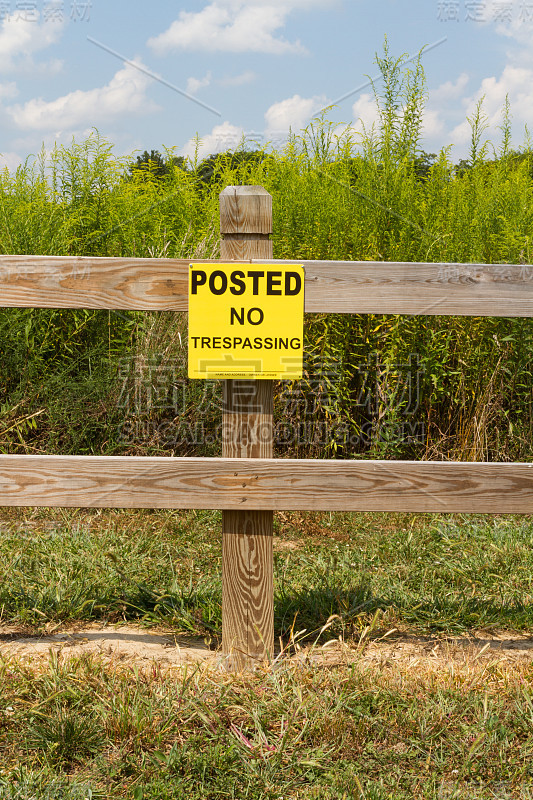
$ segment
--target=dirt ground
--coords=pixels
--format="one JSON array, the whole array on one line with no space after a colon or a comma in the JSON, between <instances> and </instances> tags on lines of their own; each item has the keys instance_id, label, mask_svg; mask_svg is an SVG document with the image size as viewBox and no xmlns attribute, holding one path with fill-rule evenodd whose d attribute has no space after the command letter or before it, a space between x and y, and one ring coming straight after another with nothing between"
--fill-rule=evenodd
<instances>
[{"instance_id":1,"label":"dirt ground","mask_svg":"<svg viewBox=\"0 0 533 800\"><path fill-rule=\"evenodd\" d=\"M117 625L97 624L81 624L77 626L60 627L40 635L32 635L7 626L0 626L0 657L14 657L25 660L48 657L50 651L60 653L65 656L80 656L84 654L93 654L117 661L127 661L143 664L157 662L167 665L193 663L215 658L216 654L200 639L189 639L177 638L170 630L147 628L130 624Z\"/></svg>"},{"instance_id":2,"label":"dirt ground","mask_svg":"<svg viewBox=\"0 0 533 800\"><path fill-rule=\"evenodd\" d=\"M87 654L99 655L106 660L148 666L155 662L166 667L200 663L218 668L222 662L221 655L208 647L203 640L175 636L171 630L149 628L127 624L81 624L77 626L61 627L49 630L39 635L31 635L19 629L0 625L0 658L28 661L47 659L51 650L65 657ZM318 665L333 666L358 660L382 668L397 666L408 669L419 667L465 666L497 661L508 664L533 662L533 637L505 631L480 632L468 637L416 637L393 631L384 636L358 643L347 644L334 640L325 645L303 648L291 656L294 660Z\"/></svg>"}]
</instances>

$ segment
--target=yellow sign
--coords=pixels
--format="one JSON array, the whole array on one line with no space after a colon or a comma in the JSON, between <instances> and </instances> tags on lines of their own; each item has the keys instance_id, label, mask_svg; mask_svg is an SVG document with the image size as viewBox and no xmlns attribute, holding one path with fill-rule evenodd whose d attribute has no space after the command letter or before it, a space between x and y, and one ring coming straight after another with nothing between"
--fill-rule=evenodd
<instances>
[{"instance_id":1,"label":"yellow sign","mask_svg":"<svg viewBox=\"0 0 533 800\"><path fill-rule=\"evenodd\" d=\"M303 352L304 272L303 266L267 264L191 264L189 278L189 378L224 378L295 379L302 376Z\"/></svg>"}]
</instances>

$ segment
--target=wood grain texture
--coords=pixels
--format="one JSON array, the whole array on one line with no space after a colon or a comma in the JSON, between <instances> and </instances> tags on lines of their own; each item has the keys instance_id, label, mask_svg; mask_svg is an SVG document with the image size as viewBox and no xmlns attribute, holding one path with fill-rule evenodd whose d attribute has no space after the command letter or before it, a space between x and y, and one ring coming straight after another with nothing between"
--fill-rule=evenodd
<instances>
[{"instance_id":1,"label":"wood grain texture","mask_svg":"<svg viewBox=\"0 0 533 800\"><path fill-rule=\"evenodd\" d=\"M227 658L227 667L236 672L272 657L274 641L273 618L273 516L271 511L223 511L222 559L223 563L222 581L223 615L222 629L223 651Z\"/></svg>"},{"instance_id":2,"label":"wood grain texture","mask_svg":"<svg viewBox=\"0 0 533 800\"><path fill-rule=\"evenodd\" d=\"M220 231L223 236L229 234L245 235L268 234L272 233L272 197L262 186L228 186L219 195L220 217Z\"/></svg>"},{"instance_id":3,"label":"wood grain texture","mask_svg":"<svg viewBox=\"0 0 533 800\"><path fill-rule=\"evenodd\" d=\"M237 235L225 235L223 250L225 254L225 261L244 260L249 264L251 259L256 259L261 262L261 254L265 249L265 241L268 245L272 245L268 235L261 234L248 241Z\"/></svg>"},{"instance_id":4,"label":"wood grain texture","mask_svg":"<svg viewBox=\"0 0 533 800\"><path fill-rule=\"evenodd\" d=\"M59 256L4 256L0 257L0 305L4 307L69 308L140 310L175 310L186 311L188 306L189 261L168 259L102 258Z\"/></svg>"},{"instance_id":5,"label":"wood grain texture","mask_svg":"<svg viewBox=\"0 0 533 800\"><path fill-rule=\"evenodd\" d=\"M274 261L266 256L272 254L268 233L249 235L249 242L240 234L224 234L222 260L282 264L303 264L305 268L305 312L372 313L533 317L533 265L501 265L375 262ZM0 256L0 306L9 307L120 309L188 311L188 265L195 260L25 256L5 256Z\"/></svg>"},{"instance_id":6,"label":"wood grain texture","mask_svg":"<svg viewBox=\"0 0 533 800\"><path fill-rule=\"evenodd\" d=\"M529 265L378 262L332 262L294 260L271 262L303 264L305 268L305 312L374 313L438 315L533 317L533 266Z\"/></svg>"},{"instance_id":7,"label":"wood grain texture","mask_svg":"<svg viewBox=\"0 0 533 800\"><path fill-rule=\"evenodd\" d=\"M274 642L273 591L273 513L259 508L249 511L223 511L223 565L222 646L230 670L250 669L256 664L272 658ZM223 434L222 451L225 458L271 459L273 453L273 382L269 380L227 380L224 385ZM220 196L221 259L244 258L272 259L273 247L269 234L272 230L272 197L261 187L226 187Z\"/></svg>"},{"instance_id":8,"label":"wood grain texture","mask_svg":"<svg viewBox=\"0 0 533 800\"><path fill-rule=\"evenodd\" d=\"M227 458L273 458L273 399L272 380L250 380L228 380L224 382L224 396L222 438L223 456Z\"/></svg>"},{"instance_id":9,"label":"wood grain texture","mask_svg":"<svg viewBox=\"0 0 533 800\"><path fill-rule=\"evenodd\" d=\"M533 463L436 462L290 459L197 458L0 455L0 506L93 507L128 508L179 508L241 510L246 531L251 531L246 512L258 510L395 511L416 512L533 513ZM235 517L230 515L225 528L231 532Z\"/></svg>"}]
</instances>

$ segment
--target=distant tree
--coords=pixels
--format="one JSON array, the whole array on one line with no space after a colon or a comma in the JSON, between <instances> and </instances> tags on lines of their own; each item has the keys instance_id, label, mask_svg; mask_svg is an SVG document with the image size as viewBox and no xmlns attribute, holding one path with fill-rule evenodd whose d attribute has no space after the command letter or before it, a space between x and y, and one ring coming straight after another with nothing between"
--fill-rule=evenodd
<instances>
[{"instance_id":1,"label":"distant tree","mask_svg":"<svg viewBox=\"0 0 533 800\"><path fill-rule=\"evenodd\" d=\"M237 152L229 151L210 155L201 161L196 170L196 174L202 184L209 185L220 169L236 169L248 165L252 166L261 163L269 157L263 150L242 150Z\"/></svg>"},{"instance_id":2,"label":"distant tree","mask_svg":"<svg viewBox=\"0 0 533 800\"><path fill-rule=\"evenodd\" d=\"M472 169L472 163L467 159L462 159L458 160L460 161L455 165L454 170L457 177L462 177L467 172Z\"/></svg>"},{"instance_id":3,"label":"distant tree","mask_svg":"<svg viewBox=\"0 0 533 800\"><path fill-rule=\"evenodd\" d=\"M525 167L531 180L533 180L533 155L531 151L523 151L509 150L507 153L499 155L495 153L493 158L486 157L475 165L476 169L482 170L483 174L487 176L500 166L506 165L508 169L513 170ZM457 177L462 177L474 168L470 158L466 159L462 158L453 168Z\"/></svg>"},{"instance_id":4,"label":"distant tree","mask_svg":"<svg viewBox=\"0 0 533 800\"><path fill-rule=\"evenodd\" d=\"M153 177L159 179L165 178L171 172L173 165L185 170L187 169L186 159L181 156L174 156L166 160L163 155L157 150L152 149L149 154L146 149L142 155L136 156L136 162L130 165L129 170L131 175L136 170L144 171Z\"/></svg>"},{"instance_id":5,"label":"distant tree","mask_svg":"<svg viewBox=\"0 0 533 800\"><path fill-rule=\"evenodd\" d=\"M423 151L414 159L414 167L417 178L421 180L427 180L431 169L435 164L437 159L437 154L433 153L428 153Z\"/></svg>"}]
</instances>

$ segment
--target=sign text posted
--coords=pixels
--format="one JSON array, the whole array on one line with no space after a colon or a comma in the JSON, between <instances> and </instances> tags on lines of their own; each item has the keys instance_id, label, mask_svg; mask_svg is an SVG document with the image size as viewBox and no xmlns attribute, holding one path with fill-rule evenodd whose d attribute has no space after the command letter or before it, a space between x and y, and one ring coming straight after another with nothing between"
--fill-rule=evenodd
<instances>
[{"instance_id":1,"label":"sign text posted","mask_svg":"<svg viewBox=\"0 0 533 800\"><path fill-rule=\"evenodd\" d=\"M303 266L266 264L191 264L189 275L189 378L222 378L295 379L302 377L303 353L304 272Z\"/></svg>"}]
</instances>

